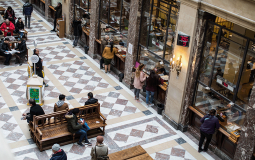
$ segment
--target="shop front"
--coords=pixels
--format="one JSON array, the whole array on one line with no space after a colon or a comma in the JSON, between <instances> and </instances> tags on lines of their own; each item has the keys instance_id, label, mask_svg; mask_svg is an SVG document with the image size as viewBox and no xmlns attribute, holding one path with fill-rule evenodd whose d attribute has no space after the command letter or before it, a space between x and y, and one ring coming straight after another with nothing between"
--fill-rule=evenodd
<instances>
[{"instance_id":1,"label":"shop front","mask_svg":"<svg viewBox=\"0 0 255 160\"><path fill-rule=\"evenodd\" d=\"M255 42L254 38L255 32L247 29L216 16L212 16L212 18L206 20L205 35L203 43L202 51L199 63L199 70L196 82L196 87L193 100L193 105L189 107L191 111L189 115L189 125L191 126L190 130L199 138L200 132L199 128L201 124L199 120L210 111L209 110L214 109L217 111L217 115L221 127L213 137L211 144L231 158L234 158L237 145L240 135L249 102L252 89L254 84L255 72L255 51L254 46Z\"/></svg>"},{"instance_id":2,"label":"shop front","mask_svg":"<svg viewBox=\"0 0 255 160\"><path fill-rule=\"evenodd\" d=\"M98 43L98 49L97 47L98 52L96 54L102 56L103 51L105 46L101 45L102 40L106 39L108 39L104 37L110 37L108 38L110 39L106 40L109 45L110 40L118 50L118 51L117 55L116 53L112 62L113 67L117 69L120 72L124 73L125 65L125 61L127 49L127 42L129 21L130 7L130 0L100 0L100 4L98 26L98 39L96 39L96 43Z\"/></svg>"},{"instance_id":3,"label":"shop front","mask_svg":"<svg viewBox=\"0 0 255 160\"><path fill-rule=\"evenodd\" d=\"M150 74L150 70L156 70L156 72L161 78L164 82L158 86L157 93L155 93L155 98L161 103L165 104L166 91L168 87L169 72L171 72L170 66L171 60L174 56L173 53L174 43L176 32L176 25L177 21L178 7L175 1L157 0L151 0L150 3L144 1L142 10L139 41L137 56L137 62L140 63L145 64L144 72L148 75Z\"/></svg>"},{"instance_id":4,"label":"shop front","mask_svg":"<svg viewBox=\"0 0 255 160\"><path fill-rule=\"evenodd\" d=\"M81 44L83 46L85 46L85 52L87 52L87 48L89 45L90 26L90 22L91 6L91 0L74 0L74 11L73 9L74 14L73 15L75 20L78 20L76 19L80 18L82 22L81 26L82 26Z\"/></svg>"}]
</instances>

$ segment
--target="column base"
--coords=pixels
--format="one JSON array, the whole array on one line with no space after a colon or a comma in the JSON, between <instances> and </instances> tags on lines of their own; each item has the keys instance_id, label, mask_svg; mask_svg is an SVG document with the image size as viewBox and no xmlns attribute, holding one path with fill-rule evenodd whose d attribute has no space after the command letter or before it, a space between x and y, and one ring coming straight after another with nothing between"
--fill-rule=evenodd
<instances>
[{"instance_id":1,"label":"column base","mask_svg":"<svg viewBox=\"0 0 255 160\"><path fill-rule=\"evenodd\" d=\"M181 124L176 122L170 118L164 113L166 112L163 112L162 115L163 115L163 119L174 128L177 130L179 130L183 132L186 132L188 130L188 126L184 126Z\"/></svg>"}]
</instances>

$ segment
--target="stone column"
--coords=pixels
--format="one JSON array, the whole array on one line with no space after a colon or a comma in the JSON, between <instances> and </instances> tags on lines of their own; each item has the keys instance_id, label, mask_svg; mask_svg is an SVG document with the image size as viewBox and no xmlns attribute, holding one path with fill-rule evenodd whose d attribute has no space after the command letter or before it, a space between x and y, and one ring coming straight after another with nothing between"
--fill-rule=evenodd
<instances>
[{"instance_id":1,"label":"stone column","mask_svg":"<svg viewBox=\"0 0 255 160\"><path fill-rule=\"evenodd\" d=\"M192 101L194 96L194 91L196 88L196 81L197 75L199 71L199 64L202 51L204 35L205 33L206 20L204 16L204 11L200 10L198 12L198 17L196 31L193 44L193 48L191 52L190 53L190 62L191 62L188 67L189 73L188 77L187 86L185 90L184 96L184 100L181 113L180 128L182 131L186 131L188 124L189 117L188 119L189 110L188 107L192 105Z\"/></svg>"},{"instance_id":2,"label":"stone column","mask_svg":"<svg viewBox=\"0 0 255 160\"><path fill-rule=\"evenodd\" d=\"M249 104L247 108L245 119L244 118L244 123L242 127L240 139L239 138L238 142L234 158L234 160L250 160L254 150L255 142L255 101L255 84L254 82L249 102Z\"/></svg>"},{"instance_id":3,"label":"stone column","mask_svg":"<svg viewBox=\"0 0 255 160\"><path fill-rule=\"evenodd\" d=\"M65 1L63 2L65 3L62 2L62 14L64 14L65 20L65 35L68 39L72 39L73 35L73 31L72 24L73 20L74 8L73 6L74 0L67 0ZM63 12L64 11L69 11L67 12Z\"/></svg>"},{"instance_id":4,"label":"stone column","mask_svg":"<svg viewBox=\"0 0 255 160\"><path fill-rule=\"evenodd\" d=\"M184 94L190 88L191 82L195 83L194 82L191 77L192 77L192 70L194 71L194 63L193 65L194 58L199 49L200 39L201 35L201 25L203 24L201 18L197 15L199 15L197 5L191 6L193 5L188 5L183 1L180 6L177 26L177 30L175 39L177 39L178 33L180 31L190 36L190 43L189 47L178 46L177 41L173 42L175 43L174 51L175 59L181 55L183 56L181 60L182 64L182 69L178 78L176 71L172 72L169 79L169 83L166 97L165 110L163 117L167 122L171 124L174 128L184 130L182 124L181 126L182 117L187 118L182 115L184 111L185 115L188 108L184 108L184 105L187 106L190 104L186 104L189 97L191 102L192 97Z\"/></svg>"},{"instance_id":5,"label":"stone column","mask_svg":"<svg viewBox=\"0 0 255 160\"><path fill-rule=\"evenodd\" d=\"M51 3L51 0L45 0L45 12L44 10L45 16L44 17L47 21L49 18L49 16L50 12L49 14L50 10L49 11L50 8L49 7Z\"/></svg>"},{"instance_id":6,"label":"stone column","mask_svg":"<svg viewBox=\"0 0 255 160\"><path fill-rule=\"evenodd\" d=\"M138 46L139 42L139 33L141 16L142 2L142 0L131 0L130 7L129 26L128 33L128 37L127 44L128 42L127 49L129 46L129 44L132 44L132 54L131 54L127 52L125 62L124 78L124 82L130 89L131 85L132 73L132 69L136 61ZM148 1L147 3L149 3Z\"/></svg>"},{"instance_id":7,"label":"stone column","mask_svg":"<svg viewBox=\"0 0 255 160\"><path fill-rule=\"evenodd\" d=\"M100 0L91 0L91 7L90 24L90 28L89 45L89 49L88 54L93 58L97 57L95 55L98 51L98 46L99 44L94 40L99 39L98 35L99 17L99 8Z\"/></svg>"}]
</instances>

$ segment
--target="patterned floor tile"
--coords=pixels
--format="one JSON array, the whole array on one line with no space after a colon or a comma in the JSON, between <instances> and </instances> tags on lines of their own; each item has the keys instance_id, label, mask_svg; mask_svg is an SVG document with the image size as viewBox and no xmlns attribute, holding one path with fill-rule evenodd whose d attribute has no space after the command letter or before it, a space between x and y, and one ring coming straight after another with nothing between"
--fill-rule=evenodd
<instances>
[{"instance_id":1,"label":"patterned floor tile","mask_svg":"<svg viewBox=\"0 0 255 160\"><path fill-rule=\"evenodd\" d=\"M27 42L26 40L26 44L29 46L30 45L34 45L34 41L36 41L38 45L39 44L48 43L56 42L60 42L66 40L62 38L59 38L54 32L53 34L51 33L47 34L41 35L36 35L28 37ZM63 50L63 53L65 53L68 51ZM53 47L49 47L49 49L51 48ZM50 51L46 52L49 53L49 52ZM53 54L55 53L53 52L52 52ZM46 46L45 48L47 48ZM54 46L53 48L55 48ZM62 51L61 49L60 51Z\"/></svg>"}]
</instances>

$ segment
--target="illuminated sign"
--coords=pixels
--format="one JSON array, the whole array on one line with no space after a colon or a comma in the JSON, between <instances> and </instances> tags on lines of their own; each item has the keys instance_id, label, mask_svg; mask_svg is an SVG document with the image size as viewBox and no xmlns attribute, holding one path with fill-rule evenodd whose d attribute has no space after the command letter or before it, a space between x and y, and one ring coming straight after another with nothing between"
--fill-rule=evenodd
<instances>
[{"instance_id":1,"label":"illuminated sign","mask_svg":"<svg viewBox=\"0 0 255 160\"><path fill-rule=\"evenodd\" d=\"M190 36L189 36L182 34L178 34L177 45L179 45L185 47L189 47Z\"/></svg>"}]
</instances>

